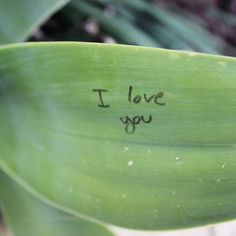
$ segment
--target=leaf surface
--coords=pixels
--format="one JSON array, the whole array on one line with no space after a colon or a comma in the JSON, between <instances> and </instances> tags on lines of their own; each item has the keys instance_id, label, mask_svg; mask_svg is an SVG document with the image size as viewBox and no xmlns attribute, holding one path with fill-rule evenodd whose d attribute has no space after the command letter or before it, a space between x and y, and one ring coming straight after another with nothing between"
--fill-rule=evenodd
<instances>
[{"instance_id":1,"label":"leaf surface","mask_svg":"<svg viewBox=\"0 0 236 236\"><path fill-rule=\"evenodd\" d=\"M135 229L168 229L190 227L233 219L236 217L236 151L235 147L236 135L235 120L236 108L236 60L232 58L128 46L114 46L80 43L48 43L7 46L0 50L0 112L1 116L0 151L0 165L2 169L34 194L56 204L65 210L111 224ZM148 124L142 122L136 125L133 133L132 125L128 125L127 132L120 118L142 116L146 119L152 114L152 122ZM98 93L93 89L103 89L103 103L110 106L106 108L98 107L100 103ZM132 85L131 101L139 94L143 100L137 104L129 101L129 89ZM154 103L155 95L159 104ZM143 101L145 96L150 103Z\"/></svg>"},{"instance_id":2,"label":"leaf surface","mask_svg":"<svg viewBox=\"0 0 236 236\"><path fill-rule=\"evenodd\" d=\"M110 232L103 226L98 225L65 213L49 206L34 197L18 185L6 175L2 172L0 172L0 185L1 189L0 198L0 204L3 208L4 215L6 222L10 229L12 233L11 235L20 236L36 236L40 235L49 236L96 236L112 236L112 233Z\"/></svg>"}]
</instances>

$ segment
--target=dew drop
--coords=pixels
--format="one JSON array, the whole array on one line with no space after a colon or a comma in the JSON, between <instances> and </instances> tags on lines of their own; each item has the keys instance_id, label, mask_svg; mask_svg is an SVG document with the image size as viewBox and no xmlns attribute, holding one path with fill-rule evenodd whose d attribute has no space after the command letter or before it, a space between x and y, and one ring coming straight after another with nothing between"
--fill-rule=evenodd
<instances>
[{"instance_id":1,"label":"dew drop","mask_svg":"<svg viewBox=\"0 0 236 236\"><path fill-rule=\"evenodd\" d=\"M225 163L221 165L221 169L222 167L223 169L226 167L226 163Z\"/></svg>"},{"instance_id":2,"label":"dew drop","mask_svg":"<svg viewBox=\"0 0 236 236\"><path fill-rule=\"evenodd\" d=\"M174 59L178 59L180 56L179 55L175 53L171 53L170 56L170 58Z\"/></svg>"},{"instance_id":3,"label":"dew drop","mask_svg":"<svg viewBox=\"0 0 236 236\"><path fill-rule=\"evenodd\" d=\"M128 166L132 167L130 166L132 166L134 162L132 160L128 162Z\"/></svg>"},{"instance_id":4,"label":"dew drop","mask_svg":"<svg viewBox=\"0 0 236 236\"><path fill-rule=\"evenodd\" d=\"M226 67L226 62L222 61L217 62L219 63L219 65L223 66L221 67Z\"/></svg>"},{"instance_id":5,"label":"dew drop","mask_svg":"<svg viewBox=\"0 0 236 236\"><path fill-rule=\"evenodd\" d=\"M197 55L197 53L195 52L190 52L187 54L191 57L193 57Z\"/></svg>"}]
</instances>

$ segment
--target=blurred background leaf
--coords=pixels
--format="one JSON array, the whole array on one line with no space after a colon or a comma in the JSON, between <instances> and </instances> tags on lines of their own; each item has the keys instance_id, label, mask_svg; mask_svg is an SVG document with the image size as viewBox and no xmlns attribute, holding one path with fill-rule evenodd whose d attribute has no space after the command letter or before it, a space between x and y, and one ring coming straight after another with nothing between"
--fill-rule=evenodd
<instances>
[{"instance_id":1,"label":"blurred background leaf","mask_svg":"<svg viewBox=\"0 0 236 236\"><path fill-rule=\"evenodd\" d=\"M22 0L20 5L17 0L0 0L0 44L16 42L24 40L33 34L30 41L84 41L95 42L118 43L157 47L172 49L196 51L217 54L232 55L236 55L236 19L235 15L236 11L236 0L221 0L199 1L175 0L171 1L153 0L73 0L52 17L51 14L55 12L67 3L70 0L48 0L36 1ZM44 22L43 27L38 27Z\"/></svg>"},{"instance_id":2,"label":"blurred background leaf","mask_svg":"<svg viewBox=\"0 0 236 236\"><path fill-rule=\"evenodd\" d=\"M33 31L49 17L55 12L67 3L70 0L10 0L0 0L0 44L14 43L22 41L26 39L29 35L33 33Z\"/></svg>"},{"instance_id":3,"label":"blurred background leaf","mask_svg":"<svg viewBox=\"0 0 236 236\"><path fill-rule=\"evenodd\" d=\"M31 40L47 41L62 40L82 41L129 44L182 50L186 50L218 54L231 55L236 55L236 19L235 15L236 11L236 1L199 1L195 2L191 1L176 0L172 1L152 0L72 0L68 5L50 19L36 34Z\"/></svg>"}]
</instances>

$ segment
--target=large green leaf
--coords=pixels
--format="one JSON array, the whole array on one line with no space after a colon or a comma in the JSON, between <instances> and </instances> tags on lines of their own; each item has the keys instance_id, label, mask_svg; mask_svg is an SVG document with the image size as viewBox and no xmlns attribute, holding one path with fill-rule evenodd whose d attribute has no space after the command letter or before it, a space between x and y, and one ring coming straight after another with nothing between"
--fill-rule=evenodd
<instances>
[{"instance_id":1,"label":"large green leaf","mask_svg":"<svg viewBox=\"0 0 236 236\"><path fill-rule=\"evenodd\" d=\"M112 236L112 234L104 227L75 217L55 209L43 203L28 193L15 183L11 179L1 172L0 173L0 184L1 188L0 201L4 211L6 219L11 231L13 232L12 235L33 236L31 235L38 236L36 235L45 236L92 236Z\"/></svg>"},{"instance_id":2,"label":"large green leaf","mask_svg":"<svg viewBox=\"0 0 236 236\"><path fill-rule=\"evenodd\" d=\"M236 133L235 123L236 105L236 60L232 58L127 46L112 46L93 44L67 43L17 45L0 49L0 117L1 121L0 146L0 166L26 188L38 196L69 212L89 217L112 224L131 228L146 229L167 229L189 227L232 219L236 217L236 151L235 147ZM132 135L132 125L128 126L127 133L120 117L137 115L154 116L150 124L140 123ZM157 94L157 105L153 100L148 103L143 100L138 104L130 103L128 99L129 86L133 86L132 96L145 93L149 96ZM92 89L107 89L103 94L104 103L111 106L107 108L98 107L99 102L98 93Z\"/></svg>"},{"instance_id":3,"label":"large green leaf","mask_svg":"<svg viewBox=\"0 0 236 236\"><path fill-rule=\"evenodd\" d=\"M70 0L19 0L0 0L0 44L12 43L22 41L29 37L32 32L44 21L56 11L61 7L65 5Z\"/></svg>"}]
</instances>

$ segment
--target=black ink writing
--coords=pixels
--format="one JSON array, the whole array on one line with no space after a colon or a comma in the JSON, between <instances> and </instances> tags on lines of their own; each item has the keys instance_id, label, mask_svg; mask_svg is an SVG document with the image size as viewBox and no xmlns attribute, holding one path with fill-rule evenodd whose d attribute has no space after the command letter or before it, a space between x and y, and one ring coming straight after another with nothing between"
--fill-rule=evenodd
<instances>
[{"instance_id":1,"label":"black ink writing","mask_svg":"<svg viewBox=\"0 0 236 236\"><path fill-rule=\"evenodd\" d=\"M98 107L105 108L107 108L111 106L109 105L105 105L102 94L104 92L108 92L108 90L102 89L94 89L91 91L96 92L98 92L100 103L99 105L98 103Z\"/></svg>"},{"instance_id":2,"label":"black ink writing","mask_svg":"<svg viewBox=\"0 0 236 236\"><path fill-rule=\"evenodd\" d=\"M160 105L165 105L165 103L160 101L159 101L164 95L164 93L162 92L158 92L157 94L153 94L150 96L149 96L145 93L142 95L144 96L138 95L133 96L133 86L129 86L128 96L128 100L130 103L134 103L137 104L141 102L143 100L145 101L143 102L149 103L153 101L155 104Z\"/></svg>"},{"instance_id":3,"label":"black ink writing","mask_svg":"<svg viewBox=\"0 0 236 236\"><path fill-rule=\"evenodd\" d=\"M133 117L132 118L128 116L122 117L120 117L121 122L126 125L125 128L126 133L128 134L132 134L134 133L136 129L136 125L140 124L142 122L146 124L151 123L152 121L152 115L149 115L147 119L145 119L144 115L139 116L137 115Z\"/></svg>"}]
</instances>

